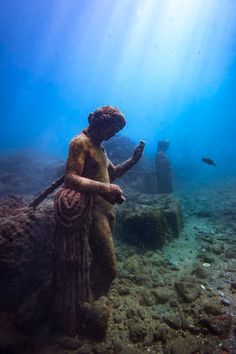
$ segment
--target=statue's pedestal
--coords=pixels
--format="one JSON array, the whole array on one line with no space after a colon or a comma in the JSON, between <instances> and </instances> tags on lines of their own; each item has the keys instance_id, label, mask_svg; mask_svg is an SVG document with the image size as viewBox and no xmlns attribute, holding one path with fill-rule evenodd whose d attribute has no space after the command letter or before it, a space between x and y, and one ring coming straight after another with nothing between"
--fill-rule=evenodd
<instances>
[{"instance_id":1,"label":"statue's pedestal","mask_svg":"<svg viewBox=\"0 0 236 354\"><path fill-rule=\"evenodd\" d=\"M167 241L171 241L173 238L178 237L183 224L183 219L180 205L177 199L171 195L168 194L164 195L154 195L156 196L142 194L138 196L134 202L129 202L117 209L117 218L116 237L121 240L128 243L143 249L161 248Z\"/></svg>"}]
</instances>

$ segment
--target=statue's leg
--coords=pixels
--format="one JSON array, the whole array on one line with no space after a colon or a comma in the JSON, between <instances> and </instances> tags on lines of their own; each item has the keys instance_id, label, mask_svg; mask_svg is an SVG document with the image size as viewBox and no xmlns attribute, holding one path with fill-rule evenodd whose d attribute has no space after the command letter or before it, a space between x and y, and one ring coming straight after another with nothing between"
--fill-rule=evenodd
<instances>
[{"instance_id":1,"label":"statue's leg","mask_svg":"<svg viewBox=\"0 0 236 354\"><path fill-rule=\"evenodd\" d=\"M100 296L107 295L113 280L116 276L117 272L116 259L114 246L112 236L112 232L114 224L114 215L99 215L95 216L92 222L90 230L90 236L89 240L92 253L92 259L90 271L90 276L92 289L92 293L94 300L99 298Z\"/></svg>"}]
</instances>

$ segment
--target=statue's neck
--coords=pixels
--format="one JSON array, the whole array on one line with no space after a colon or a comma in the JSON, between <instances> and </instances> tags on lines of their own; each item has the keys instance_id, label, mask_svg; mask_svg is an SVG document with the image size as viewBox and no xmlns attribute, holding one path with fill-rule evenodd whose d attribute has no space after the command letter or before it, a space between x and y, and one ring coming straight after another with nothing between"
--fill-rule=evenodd
<instances>
[{"instance_id":1,"label":"statue's neck","mask_svg":"<svg viewBox=\"0 0 236 354\"><path fill-rule=\"evenodd\" d=\"M83 133L90 137L90 138L95 145L100 146L102 142L102 138L100 136L96 131L89 128L87 128L83 130Z\"/></svg>"}]
</instances>

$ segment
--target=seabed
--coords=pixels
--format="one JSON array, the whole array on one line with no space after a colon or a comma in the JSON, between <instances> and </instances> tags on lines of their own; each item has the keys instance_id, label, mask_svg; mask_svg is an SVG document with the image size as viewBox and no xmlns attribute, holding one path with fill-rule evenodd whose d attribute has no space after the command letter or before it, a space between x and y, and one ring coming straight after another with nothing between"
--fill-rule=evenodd
<instances>
[{"instance_id":1,"label":"seabed","mask_svg":"<svg viewBox=\"0 0 236 354\"><path fill-rule=\"evenodd\" d=\"M0 305L0 353L87 354L140 354L144 353L183 354L197 353L206 354L236 353L236 326L235 317L236 303L235 299L236 293L236 179L223 178L212 183L190 183L174 194L180 203L183 212L184 224L179 236L166 243L162 248L151 249L136 247L121 240L116 236L115 240L118 263L118 275L109 293L107 302L110 310L110 314L106 338L101 341L78 337L50 337L44 307L37 308L37 299L42 296L41 289L50 278L43 269L50 269L50 265L47 261L47 256L50 252L50 239L45 245L50 229L52 201L50 198L41 205L30 222L36 225L31 231L31 224L24 225L25 202L20 198L31 199L31 194L12 197L3 196L0 204L1 240L0 257L1 288ZM28 279L19 286L17 281L27 267L27 258L34 257L29 246L32 241L37 252L44 252L45 259L37 259L35 267L35 283L32 282L32 276L29 268ZM141 194L131 190L130 195L130 204L135 194L149 202L158 195ZM20 217L22 228L15 232L15 224ZM19 274L13 273L17 271L14 267L18 267ZM47 215L43 222L42 215ZM21 236L27 233L27 237Z\"/></svg>"}]
</instances>

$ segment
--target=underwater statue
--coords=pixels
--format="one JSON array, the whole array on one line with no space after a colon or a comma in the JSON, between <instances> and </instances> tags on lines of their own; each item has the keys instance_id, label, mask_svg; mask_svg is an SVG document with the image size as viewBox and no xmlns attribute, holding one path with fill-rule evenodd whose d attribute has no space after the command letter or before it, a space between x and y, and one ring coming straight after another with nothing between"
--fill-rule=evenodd
<instances>
[{"instance_id":1,"label":"underwater statue","mask_svg":"<svg viewBox=\"0 0 236 354\"><path fill-rule=\"evenodd\" d=\"M63 188L58 191L55 197L55 205L56 221L54 235L55 258L53 282L54 310L56 321L64 334L73 335L78 333L81 304L97 300L101 296L107 295L112 282L116 276L117 270L115 253L112 236L115 218L114 204L125 202L123 192L119 186L112 183L115 179L121 176L140 160L144 149L143 141L136 147L131 158L115 167L109 160L103 147L102 142L109 139L124 127L126 123L124 116L119 110L110 106L104 106L91 113L88 118L89 126L78 135L72 139L69 149L69 153L67 161Z\"/></svg>"},{"instance_id":2,"label":"underwater statue","mask_svg":"<svg viewBox=\"0 0 236 354\"><path fill-rule=\"evenodd\" d=\"M158 144L157 153L155 161L155 169L157 181L157 192L161 194L164 193L169 193L173 192L172 177L172 173L169 160L168 159L167 153L166 153L169 147L169 142L165 140L162 140L158 142Z\"/></svg>"}]
</instances>

